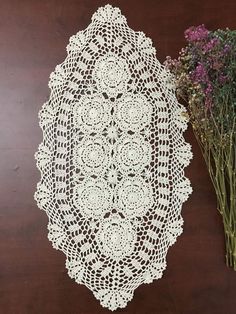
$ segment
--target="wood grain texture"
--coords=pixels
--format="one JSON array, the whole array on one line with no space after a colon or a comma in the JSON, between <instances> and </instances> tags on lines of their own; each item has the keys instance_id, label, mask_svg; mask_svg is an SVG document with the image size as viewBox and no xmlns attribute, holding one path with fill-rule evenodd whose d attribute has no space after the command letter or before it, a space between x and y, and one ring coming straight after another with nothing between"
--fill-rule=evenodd
<instances>
[{"instance_id":1,"label":"wood grain texture","mask_svg":"<svg viewBox=\"0 0 236 314\"><path fill-rule=\"evenodd\" d=\"M67 276L64 264L65 260L64 254L53 249L47 238L47 215L37 208L33 196L39 176L33 155L42 139L41 131L38 125L37 113L49 95L47 84L49 75L56 65L62 62L66 54L65 48L71 35L84 28L90 23L91 16L98 6L105 5L107 1L86 0L0 0L0 7L0 236L0 314L103 314L111 312L103 308L86 287L78 285ZM115 311L115 313L138 314L236 314L236 273L225 267L224 252L224 242L221 218L216 209L216 199L206 169L191 130L187 130L186 138L193 146L194 159L186 172L192 183L194 192L183 208L184 226L184 233L170 250L168 256L168 267L162 279L148 285L142 285L136 290L134 298L125 309ZM182 0L178 1L148 0L120 0L109 3L119 6L127 18L129 26L135 30L143 31L152 38L157 51L158 58L163 61L166 55L176 56L180 48L184 45L183 32L188 26L203 23L210 29L229 27L236 28L235 14L236 10L236 0L221 1L217 0L199 1Z\"/></svg>"}]
</instances>

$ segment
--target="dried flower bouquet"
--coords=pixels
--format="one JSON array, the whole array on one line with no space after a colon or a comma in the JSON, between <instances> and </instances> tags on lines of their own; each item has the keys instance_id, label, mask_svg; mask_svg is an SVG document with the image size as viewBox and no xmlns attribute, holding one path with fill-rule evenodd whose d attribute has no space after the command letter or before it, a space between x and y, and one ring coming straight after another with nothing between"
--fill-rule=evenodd
<instances>
[{"instance_id":1,"label":"dried flower bouquet","mask_svg":"<svg viewBox=\"0 0 236 314\"><path fill-rule=\"evenodd\" d=\"M173 59L167 57L165 64L175 77L178 98L187 100L190 120L192 124L195 135L200 147L206 163L216 193L218 205L218 209L222 216L225 234L226 248L226 264L236 270L236 32L229 29L212 31L207 30L204 24L196 27L191 27L185 31L186 47L181 50L178 59Z\"/></svg>"}]
</instances>

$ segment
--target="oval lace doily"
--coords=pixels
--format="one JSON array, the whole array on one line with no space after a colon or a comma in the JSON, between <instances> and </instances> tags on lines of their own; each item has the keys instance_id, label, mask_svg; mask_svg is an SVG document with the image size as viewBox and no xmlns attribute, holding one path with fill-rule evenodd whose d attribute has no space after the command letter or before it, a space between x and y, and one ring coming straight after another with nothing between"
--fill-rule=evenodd
<instances>
[{"instance_id":1,"label":"oval lace doily","mask_svg":"<svg viewBox=\"0 0 236 314\"><path fill-rule=\"evenodd\" d=\"M182 204L191 192L190 182L184 175L184 169L188 164L192 155L190 145L184 141L183 133L187 127L184 107L177 102L171 76L155 57L155 50L150 39L145 36L143 32L135 32L128 27L126 20L118 8L107 5L95 11L90 25L84 30L71 37L67 49L68 54L64 62L56 67L50 78L49 86L51 90L50 98L43 106L39 114L40 124L43 131L43 140L36 154L37 165L41 172L41 180L38 184L35 196L39 207L46 211L49 218L48 229L48 237L54 248L64 251L69 276L90 289L103 306L113 310L124 307L133 296L134 290L143 283L150 283L155 279L161 278L163 271L166 267L166 257L168 248L175 243L177 237L181 234L183 221L181 214Z\"/></svg>"}]
</instances>

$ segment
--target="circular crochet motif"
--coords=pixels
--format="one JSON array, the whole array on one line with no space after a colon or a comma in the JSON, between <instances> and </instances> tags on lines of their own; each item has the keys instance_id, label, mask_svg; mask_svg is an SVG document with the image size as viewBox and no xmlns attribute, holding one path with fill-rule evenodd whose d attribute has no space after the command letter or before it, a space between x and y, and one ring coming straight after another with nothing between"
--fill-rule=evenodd
<instances>
[{"instance_id":1,"label":"circular crochet motif","mask_svg":"<svg viewBox=\"0 0 236 314\"><path fill-rule=\"evenodd\" d=\"M147 100L144 95L138 94L139 95L128 94L123 97L119 102L118 100L117 107L116 116L119 127L123 130L127 130L138 131L142 129L150 123L151 119L151 114L152 110L151 106Z\"/></svg>"},{"instance_id":2,"label":"circular crochet motif","mask_svg":"<svg viewBox=\"0 0 236 314\"><path fill-rule=\"evenodd\" d=\"M110 118L110 103L106 100L101 95L97 94L90 96L81 96L80 101L75 104L74 108L75 126L83 132L90 132L88 133L102 131L106 127L109 122Z\"/></svg>"},{"instance_id":3,"label":"circular crochet motif","mask_svg":"<svg viewBox=\"0 0 236 314\"><path fill-rule=\"evenodd\" d=\"M111 207L112 203L112 192L110 188L105 181L101 179L99 180L91 178L79 184L75 187L74 202L75 205L81 212L85 217L98 218L102 218L106 212L108 212Z\"/></svg>"},{"instance_id":4,"label":"circular crochet motif","mask_svg":"<svg viewBox=\"0 0 236 314\"><path fill-rule=\"evenodd\" d=\"M108 54L103 57L99 59L95 65L95 70L94 68L93 76L96 82L98 90L104 92L110 96L115 96L119 93L124 91L130 78L130 73L126 61L114 54Z\"/></svg>"},{"instance_id":5,"label":"circular crochet motif","mask_svg":"<svg viewBox=\"0 0 236 314\"><path fill-rule=\"evenodd\" d=\"M133 252L136 239L136 233L130 222L130 221L122 219L122 218L115 214L108 218L104 219L101 225L100 225L98 233L96 235L96 241L100 244L101 248L101 252L105 255L115 260L123 258L125 256L129 255Z\"/></svg>"},{"instance_id":6,"label":"circular crochet motif","mask_svg":"<svg viewBox=\"0 0 236 314\"><path fill-rule=\"evenodd\" d=\"M150 184L146 183L143 179L139 178L140 179L134 179L128 178L121 181L117 187L116 194L118 198L118 208L121 213L126 216L130 217L143 216L148 209L153 205L153 194L152 189Z\"/></svg>"},{"instance_id":7,"label":"circular crochet motif","mask_svg":"<svg viewBox=\"0 0 236 314\"><path fill-rule=\"evenodd\" d=\"M175 243L176 239L182 232L182 223L181 208L191 192L190 182L184 177L184 169L192 158L191 147L184 140L183 133L187 126L184 107L177 102L171 81L171 75L157 59L152 41L141 32L136 32L129 28L125 18L117 8L107 5L98 10L93 16L91 24L85 29L72 36L67 47L68 57L51 73L49 85L51 92L50 97L43 106L39 114L40 125L43 132L43 141L35 155L41 175L35 196L38 206L45 211L49 218L48 237L54 248L64 251L69 276L90 289L103 306L111 310L125 307L132 298L137 287L144 283L149 283L161 277L166 265L166 258L169 247Z\"/></svg>"},{"instance_id":8,"label":"circular crochet motif","mask_svg":"<svg viewBox=\"0 0 236 314\"><path fill-rule=\"evenodd\" d=\"M116 152L115 158L120 170L125 173L131 172L135 173L140 172L145 168L145 166L149 164L151 160L151 146L149 142L145 141L142 136L138 134L132 135L124 135L117 141Z\"/></svg>"},{"instance_id":9,"label":"circular crochet motif","mask_svg":"<svg viewBox=\"0 0 236 314\"><path fill-rule=\"evenodd\" d=\"M75 166L79 168L83 172L86 174L97 175L105 170L106 170L110 160L109 147L106 142L105 138L98 136L94 137L90 136L91 137L85 137L83 140L79 141L75 149L74 162Z\"/></svg>"}]
</instances>

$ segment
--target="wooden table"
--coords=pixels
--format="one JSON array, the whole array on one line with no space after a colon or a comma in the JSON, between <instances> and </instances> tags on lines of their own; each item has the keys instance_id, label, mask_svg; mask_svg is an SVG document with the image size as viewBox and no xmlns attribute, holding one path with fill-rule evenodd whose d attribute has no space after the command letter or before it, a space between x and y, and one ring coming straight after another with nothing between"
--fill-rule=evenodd
<instances>
[{"instance_id":1,"label":"wooden table","mask_svg":"<svg viewBox=\"0 0 236 314\"><path fill-rule=\"evenodd\" d=\"M50 96L47 84L49 75L56 65L64 59L66 54L65 48L71 35L84 28L90 23L90 17L98 6L105 5L107 1L87 0L0 0L0 91L1 95L0 108L0 314L98 314L111 312L101 307L90 291L86 287L78 285L68 277L64 266L65 258L62 253L53 249L47 238L47 216L38 209L33 198L36 184L39 179L39 173L35 166L34 153L42 139L37 114L42 104ZM225 266L223 232L221 218L216 209L215 195L204 164L191 130L187 130L186 139L192 143L194 158L186 173L191 180L194 192L183 208L184 226L184 233L170 250L168 256L168 266L163 278L149 285L143 285L136 290L134 298L125 309L115 311L115 313L144 314L236 314L236 273ZM110 4L119 6L128 19L128 24L135 30L143 31L152 38L157 50L158 57L162 62L166 55L175 56L184 44L183 31L189 26L204 23L211 29L228 27L236 29L236 2L232 0L225 1L203 0L194 1L126 0L115 1L111 0Z\"/></svg>"}]
</instances>

